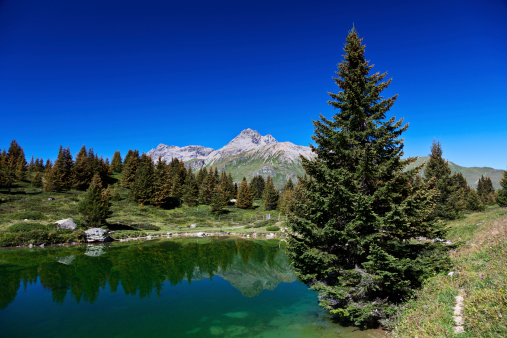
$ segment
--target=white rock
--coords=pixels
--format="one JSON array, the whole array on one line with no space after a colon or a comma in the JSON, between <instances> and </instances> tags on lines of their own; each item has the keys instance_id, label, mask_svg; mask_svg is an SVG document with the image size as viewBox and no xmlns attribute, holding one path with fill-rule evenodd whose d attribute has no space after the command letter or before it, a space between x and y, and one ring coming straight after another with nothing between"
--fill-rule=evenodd
<instances>
[{"instance_id":1,"label":"white rock","mask_svg":"<svg viewBox=\"0 0 507 338\"><path fill-rule=\"evenodd\" d=\"M109 241L111 240L109 236L104 229L98 228L92 228L85 231L86 237L86 242L104 242Z\"/></svg>"},{"instance_id":2,"label":"white rock","mask_svg":"<svg viewBox=\"0 0 507 338\"><path fill-rule=\"evenodd\" d=\"M69 229L73 230L76 229L77 226L72 218L67 218L69 219L65 219L54 222L57 224L57 228L64 229Z\"/></svg>"}]
</instances>

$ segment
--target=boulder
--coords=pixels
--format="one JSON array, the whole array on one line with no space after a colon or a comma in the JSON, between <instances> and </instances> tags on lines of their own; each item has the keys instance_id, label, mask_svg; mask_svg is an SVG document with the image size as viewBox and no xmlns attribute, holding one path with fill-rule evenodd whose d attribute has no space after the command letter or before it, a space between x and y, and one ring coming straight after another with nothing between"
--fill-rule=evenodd
<instances>
[{"instance_id":1,"label":"boulder","mask_svg":"<svg viewBox=\"0 0 507 338\"><path fill-rule=\"evenodd\" d=\"M191 223L190 228L196 228L197 226L197 224L192 224Z\"/></svg>"},{"instance_id":2,"label":"boulder","mask_svg":"<svg viewBox=\"0 0 507 338\"><path fill-rule=\"evenodd\" d=\"M92 228L85 231L86 237L86 242L106 242L111 240L109 236L105 230L100 228Z\"/></svg>"},{"instance_id":3,"label":"boulder","mask_svg":"<svg viewBox=\"0 0 507 338\"><path fill-rule=\"evenodd\" d=\"M64 229L69 229L73 230L76 229L77 226L72 218L68 218L70 219L65 219L54 222L57 224L57 228Z\"/></svg>"},{"instance_id":4,"label":"boulder","mask_svg":"<svg viewBox=\"0 0 507 338\"><path fill-rule=\"evenodd\" d=\"M203 232L198 232L196 235L196 237L204 237L207 235Z\"/></svg>"},{"instance_id":5,"label":"boulder","mask_svg":"<svg viewBox=\"0 0 507 338\"><path fill-rule=\"evenodd\" d=\"M85 254L86 255L90 257L98 257L104 254L105 252L105 246L103 245L90 245L86 247L86 251Z\"/></svg>"}]
</instances>

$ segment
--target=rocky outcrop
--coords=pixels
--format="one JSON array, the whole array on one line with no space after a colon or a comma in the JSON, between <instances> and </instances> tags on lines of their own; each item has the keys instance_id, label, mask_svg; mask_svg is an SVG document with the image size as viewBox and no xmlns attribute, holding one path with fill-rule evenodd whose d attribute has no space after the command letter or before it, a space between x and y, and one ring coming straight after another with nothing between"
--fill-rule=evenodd
<instances>
[{"instance_id":1,"label":"rocky outcrop","mask_svg":"<svg viewBox=\"0 0 507 338\"><path fill-rule=\"evenodd\" d=\"M85 231L86 237L86 242L106 242L111 241L111 239L105 230L100 228L92 228Z\"/></svg>"},{"instance_id":2,"label":"rocky outcrop","mask_svg":"<svg viewBox=\"0 0 507 338\"><path fill-rule=\"evenodd\" d=\"M151 156L153 160L157 163L159 156L167 162L170 162L174 157L186 163L192 160L199 159L203 159L207 157L214 149L201 146L194 146L194 145L182 147L174 146L168 146L163 144L159 144L157 148L149 151L147 155Z\"/></svg>"},{"instance_id":3,"label":"rocky outcrop","mask_svg":"<svg viewBox=\"0 0 507 338\"><path fill-rule=\"evenodd\" d=\"M70 219L65 219L54 222L57 224L57 228L62 229L69 229L73 230L76 229L77 226L72 218L68 218Z\"/></svg>"}]
</instances>

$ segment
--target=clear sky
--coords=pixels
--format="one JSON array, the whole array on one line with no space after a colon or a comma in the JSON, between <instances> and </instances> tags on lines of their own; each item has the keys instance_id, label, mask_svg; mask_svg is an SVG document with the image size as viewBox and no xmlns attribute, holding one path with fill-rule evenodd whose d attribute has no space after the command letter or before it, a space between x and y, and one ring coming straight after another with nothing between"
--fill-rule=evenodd
<instances>
[{"instance_id":1,"label":"clear sky","mask_svg":"<svg viewBox=\"0 0 507 338\"><path fill-rule=\"evenodd\" d=\"M24 148L26 156L56 157L59 145L69 146L74 156L83 144L110 159L116 149L125 155L129 148L146 152L160 143L182 146L194 144L218 149L246 128L258 130L262 135L271 134L278 140L308 146L313 132L312 122L321 114L330 118L335 112L327 103L327 92L338 92L332 77L342 57L345 38L354 23L366 47L366 57L375 66L373 71L386 72L394 79L384 96L400 94L391 112L411 125L405 135L405 156L426 156L434 138L441 142L445 158L462 166L487 166L507 170L507 0L349 1L280 1L274 0L210 1L50 0L0 0L0 148L7 148L13 138Z\"/></svg>"}]
</instances>

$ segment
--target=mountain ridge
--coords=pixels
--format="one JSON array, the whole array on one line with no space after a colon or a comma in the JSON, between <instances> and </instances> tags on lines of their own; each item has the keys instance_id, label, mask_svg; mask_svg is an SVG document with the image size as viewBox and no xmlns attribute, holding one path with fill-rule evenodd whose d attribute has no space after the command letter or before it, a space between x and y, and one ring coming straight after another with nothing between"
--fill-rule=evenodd
<instances>
[{"instance_id":1,"label":"mountain ridge","mask_svg":"<svg viewBox=\"0 0 507 338\"><path fill-rule=\"evenodd\" d=\"M301 155L307 158L315 158L315 154L311 151L310 147L296 145L290 142L279 142L270 134L263 136L257 131L247 128L242 131L226 145L216 150L208 147L193 145L183 147L169 146L161 144L147 152L157 163L159 156L169 163L173 158L177 158L194 169L199 169L203 167L217 167L219 171L231 172L235 182L240 182L244 176L249 180L255 175L270 176L278 187L282 187L289 178L297 182L297 176L305 175L301 160ZM499 182L503 175L503 170L486 167L463 167L449 161L452 173L461 172L465 177L469 185L475 187L479 178L483 175L491 177L495 190L500 187ZM411 164L408 168L428 162L429 156L422 156L417 159L415 163Z\"/></svg>"}]
</instances>

